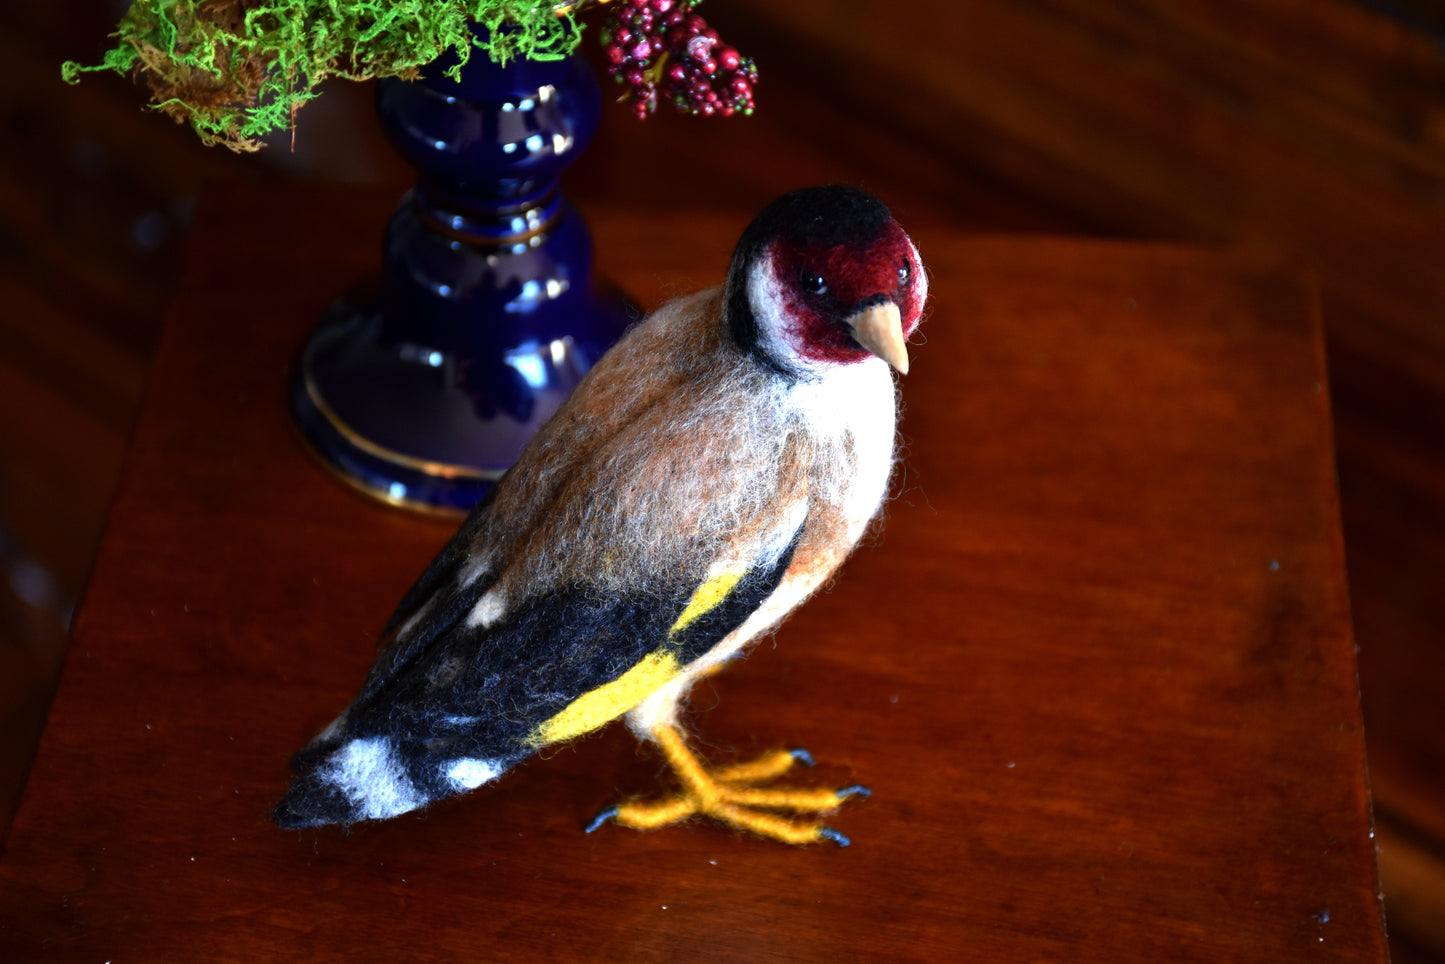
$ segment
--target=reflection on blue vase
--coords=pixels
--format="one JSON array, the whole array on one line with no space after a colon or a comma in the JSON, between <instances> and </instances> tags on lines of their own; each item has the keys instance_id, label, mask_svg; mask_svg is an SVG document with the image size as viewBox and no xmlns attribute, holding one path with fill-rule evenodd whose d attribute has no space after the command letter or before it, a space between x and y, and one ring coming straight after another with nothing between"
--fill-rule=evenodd
<instances>
[{"instance_id":1,"label":"reflection on blue vase","mask_svg":"<svg viewBox=\"0 0 1445 964\"><path fill-rule=\"evenodd\" d=\"M558 190L557 179L596 132L601 96L595 76L581 59L496 65L476 50L457 82L445 76L446 59L429 67L422 81L383 81L378 91L378 111L389 138L419 173L418 184L397 207L386 232L381 287L334 303L301 353L292 389L293 409L307 441L345 480L391 503L463 512L480 499L606 348L622 333L630 314L618 297L599 295L591 279L592 243L584 221Z\"/></svg>"}]
</instances>

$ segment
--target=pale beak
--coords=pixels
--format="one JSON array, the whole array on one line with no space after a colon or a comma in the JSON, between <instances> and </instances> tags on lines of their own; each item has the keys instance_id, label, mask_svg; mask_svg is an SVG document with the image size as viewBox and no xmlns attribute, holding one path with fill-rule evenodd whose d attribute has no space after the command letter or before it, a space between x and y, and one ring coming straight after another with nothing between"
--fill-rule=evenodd
<instances>
[{"instance_id":1,"label":"pale beak","mask_svg":"<svg viewBox=\"0 0 1445 964\"><path fill-rule=\"evenodd\" d=\"M909 369L909 362L902 330L900 311L895 303L888 301L881 304L874 304L857 312L845 320L845 324L852 330L854 339L863 347L884 360L901 374L906 375Z\"/></svg>"}]
</instances>

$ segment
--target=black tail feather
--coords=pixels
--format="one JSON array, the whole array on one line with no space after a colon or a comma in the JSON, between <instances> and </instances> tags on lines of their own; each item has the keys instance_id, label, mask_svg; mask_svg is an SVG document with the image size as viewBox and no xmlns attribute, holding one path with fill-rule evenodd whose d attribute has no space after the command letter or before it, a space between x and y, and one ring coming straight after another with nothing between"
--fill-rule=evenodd
<instances>
[{"instance_id":1,"label":"black tail feather","mask_svg":"<svg viewBox=\"0 0 1445 964\"><path fill-rule=\"evenodd\" d=\"M314 772L297 777L282 801L274 808L270 819L279 827L287 830L332 824L349 825L359 819L354 807L338 787L322 780Z\"/></svg>"}]
</instances>

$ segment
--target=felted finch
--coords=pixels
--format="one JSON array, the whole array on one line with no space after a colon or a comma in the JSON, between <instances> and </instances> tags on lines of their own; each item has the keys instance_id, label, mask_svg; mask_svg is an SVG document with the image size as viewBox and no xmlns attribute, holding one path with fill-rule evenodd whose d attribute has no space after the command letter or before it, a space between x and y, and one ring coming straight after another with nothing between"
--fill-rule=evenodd
<instances>
[{"instance_id":1,"label":"felted finch","mask_svg":"<svg viewBox=\"0 0 1445 964\"><path fill-rule=\"evenodd\" d=\"M928 286L916 249L883 204L857 189L835 186L799 190L774 201L745 229L723 286L670 302L643 321L603 357L406 595L383 632L384 646L356 701L293 759L298 776L272 817L284 829L391 817L488 783L544 747L577 737L623 716L637 736L655 743L677 773L679 792L659 801L621 803L597 818L636 828L657 827L700 814L780 841L848 841L817 818L862 789L791 789L763 786L808 756L784 749L745 764L710 771L690 751L677 715L693 682L732 658L812 594L840 566L882 504L893 461L896 395L890 367L907 373L906 340L919 324Z\"/></svg>"}]
</instances>

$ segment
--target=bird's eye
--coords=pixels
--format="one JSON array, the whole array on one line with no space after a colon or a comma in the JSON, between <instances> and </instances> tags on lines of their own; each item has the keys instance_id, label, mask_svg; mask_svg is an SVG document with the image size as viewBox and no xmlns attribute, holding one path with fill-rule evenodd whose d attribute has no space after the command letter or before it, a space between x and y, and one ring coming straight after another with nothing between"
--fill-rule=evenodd
<instances>
[{"instance_id":1,"label":"bird's eye","mask_svg":"<svg viewBox=\"0 0 1445 964\"><path fill-rule=\"evenodd\" d=\"M898 270L898 278L900 286L906 286L910 281L912 272L911 266L908 262L904 262Z\"/></svg>"},{"instance_id":2,"label":"bird's eye","mask_svg":"<svg viewBox=\"0 0 1445 964\"><path fill-rule=\"evenodd\" d=\"M828 293L828 286L821 275L804 268L800 277L800 283L803 290L807 293L814 296L820 296Z\"/></svg>"}]
</instances>

